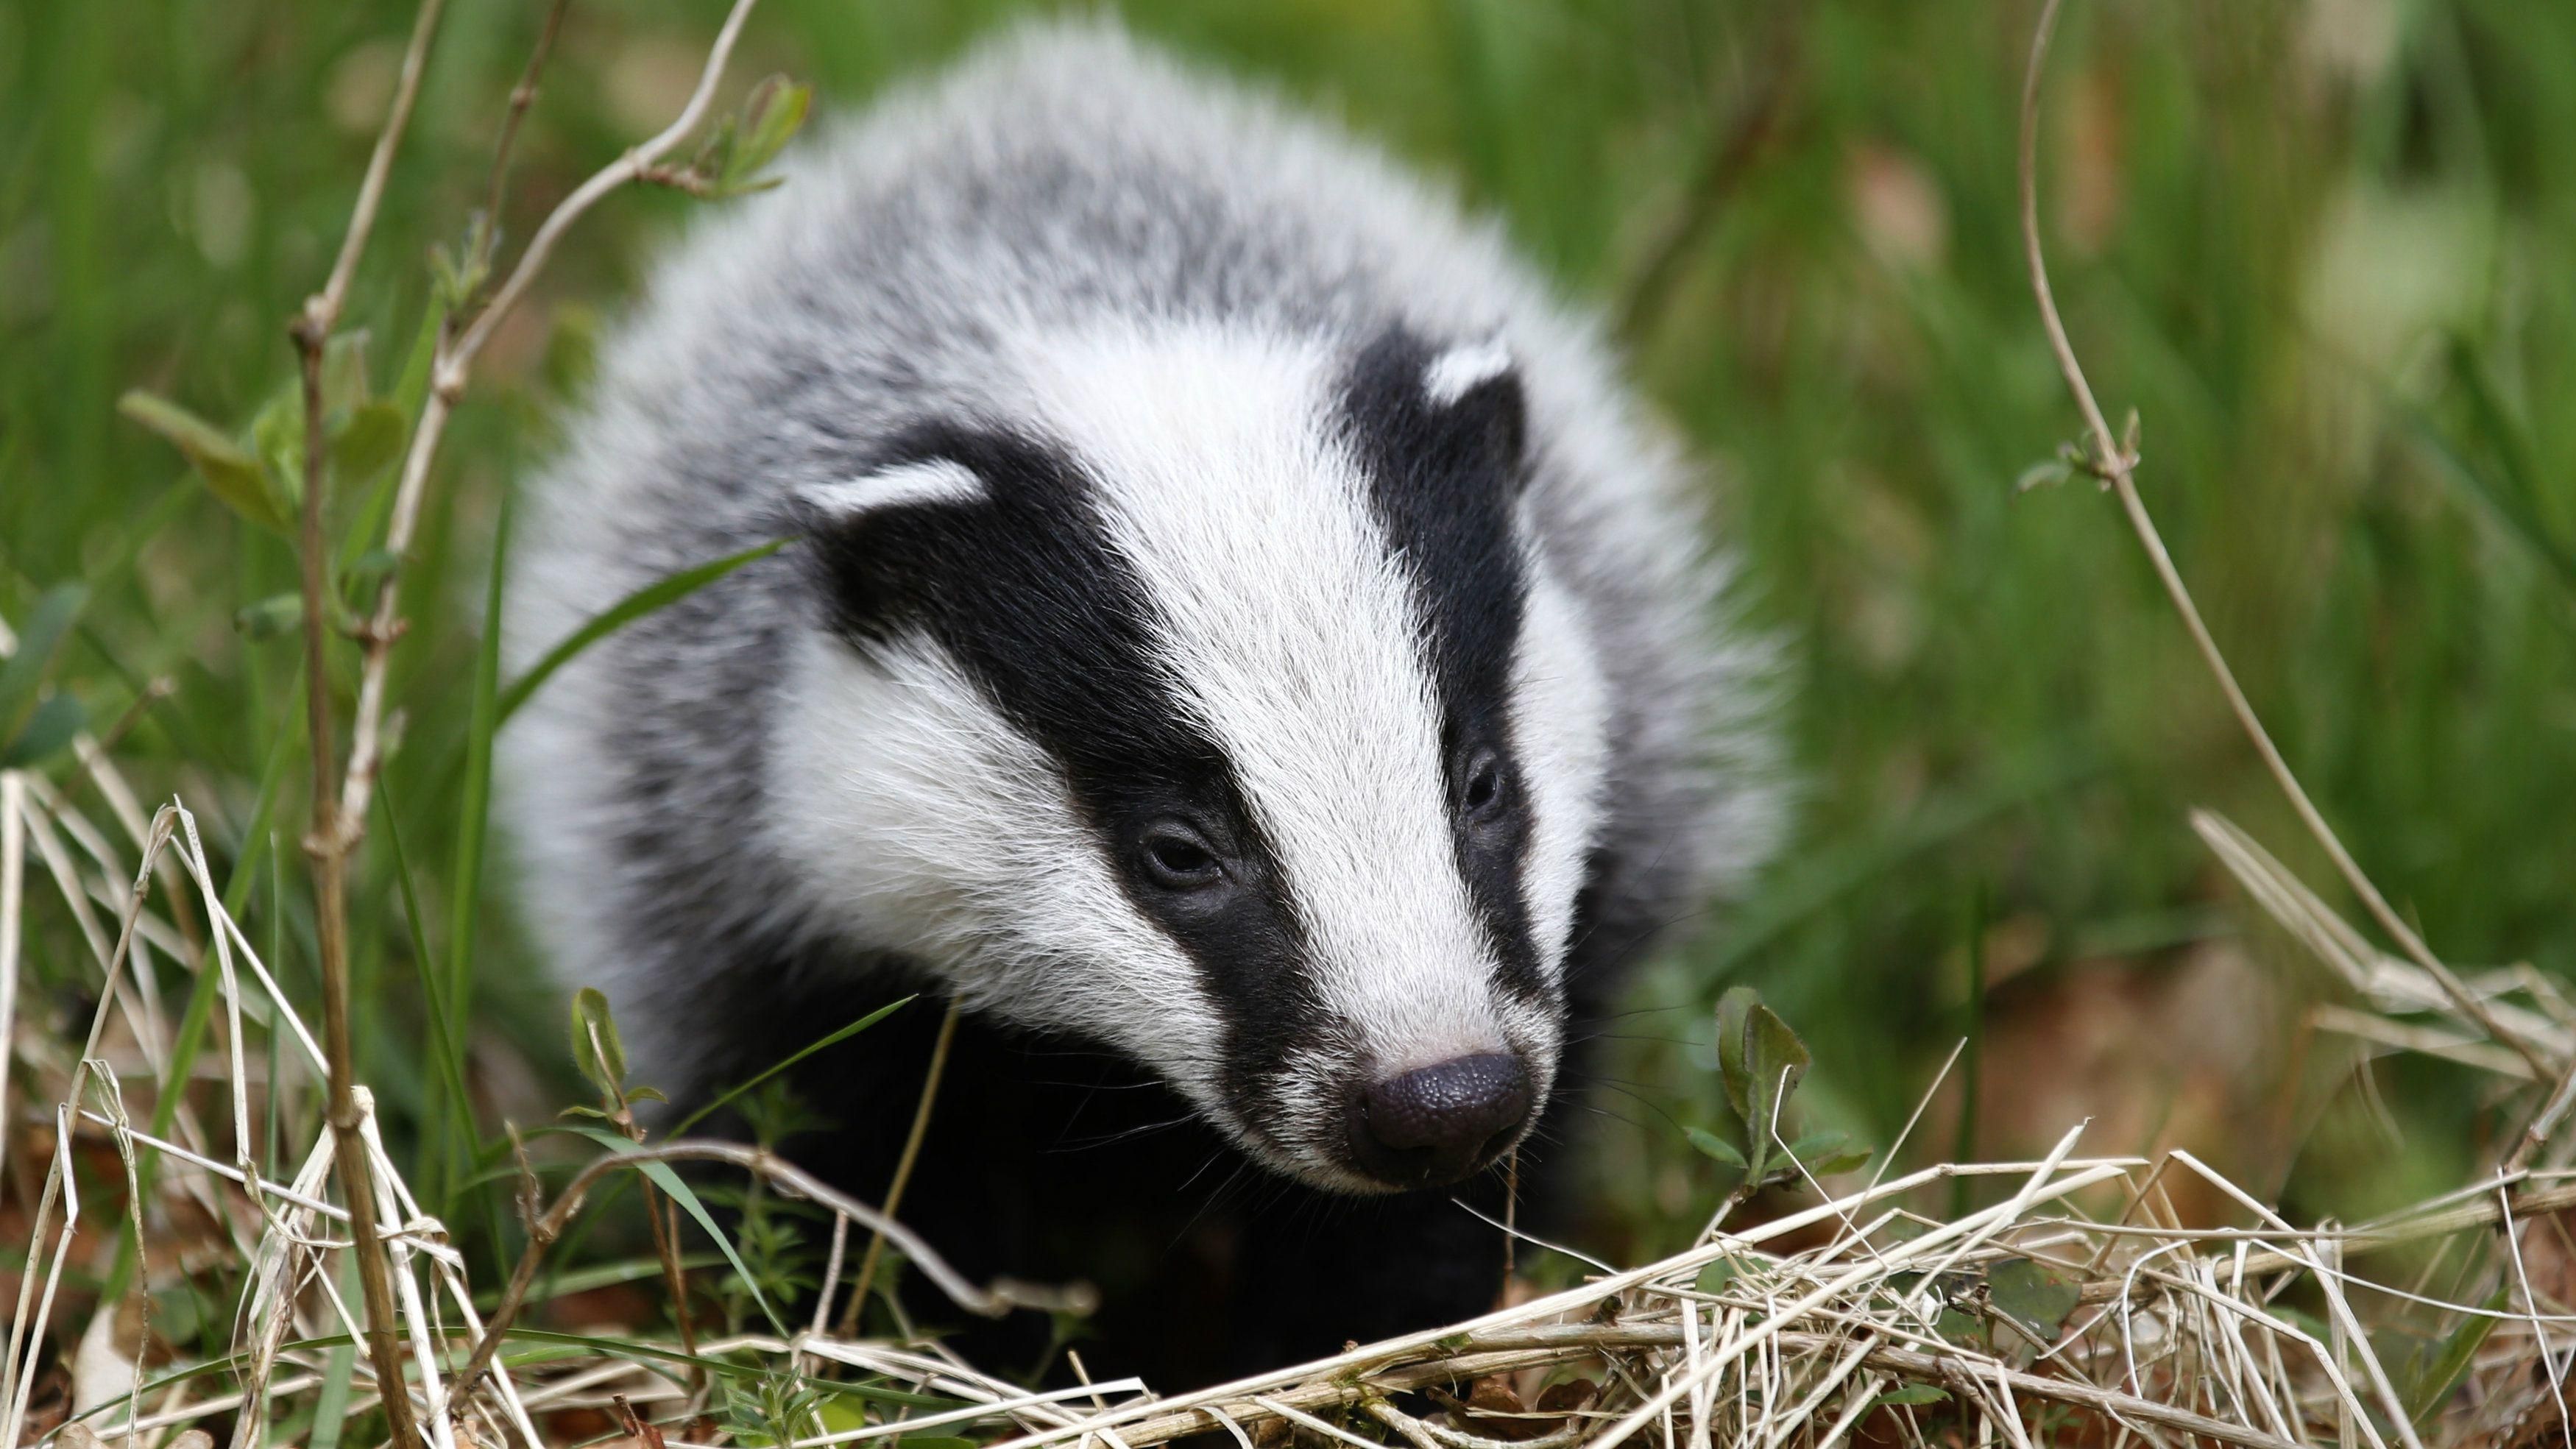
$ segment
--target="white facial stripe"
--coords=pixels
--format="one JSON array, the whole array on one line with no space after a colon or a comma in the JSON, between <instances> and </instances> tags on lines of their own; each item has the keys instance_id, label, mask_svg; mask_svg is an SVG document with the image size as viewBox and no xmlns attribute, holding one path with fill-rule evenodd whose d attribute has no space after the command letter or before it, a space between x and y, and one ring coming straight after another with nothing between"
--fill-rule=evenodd
<instances>
[{"instance_id":1,"label":"white facial stripe","mask_svg":"<svg viewBox=\"0 0 2576 1449\"><path fill-rule=\"evenodd\" d=\"M1512 355L1498 338L1454 347L1435 358L1425 369L1424 386L1426 397L1436 407L1449 407L1477 386L1508 371L1513 365Z\"/></svg>"},{"instance_id":2,"label":"white facial stripe","mask_svg":"<svg viewBox=\"0 0 2576 1449\"><path fill-rule=\"evenodd\" d=\"M804 501L835 519L851 519L875 509L903 504L971 502L986 496L983 481L963 465L945 458L893 466L853 479L813 485L800 491Z\"/></svg>"},{"instance_id":3,"label":"white facial stripe","mask_svg":"<svg viewBox=\"0 0 2576 1449\"><path fill-rule=\"evenodd\" d=\"M1177 326L1151 335L1051 337L1023 351L1046 418L1096 481L1107 531L1156 599L1175 688L1226 752L1302 912L1324 1001L1358 1038L1351 1045L1380 1072L1397 1071L1506 1046L1486 944L1454 860L1434 692L1419 651L1424 633L1405 577L1375 526L1365 476L1334 440L1332 360L1313 344Z\"/></svg>"},{"instance_id":4,"label":"white facial stripe","mask_svg":"<svg viewBox=\"0 0 2576 1449\"><path fill-rule=\"evenodd\" d=\"M1550 571L1531 538L1526 509L1519 530L1528 586L1513 673L1511 720L1524 786L1531 796L1532 832L1523 861L1524 898L1539 959L1550 969L1561 973L1574 907L1601 812L1607 757L1608 688L1577 600Z\"/></svg>"},{"instance_id":5,"label":"white facial stripe","mask_svg":"<svg viewBox=\"0 0 2576 1449\"><path fill-rule=\"evenodd\" d=\"M1134 909L1043 752L1000 717L941 650L925 642L892 645L865 662L839 641L809 630L797 646L778 737L799 743L774 755L772 791L782 858L802 872L814 899L840 916L834 925L864 946L907 954L943 971L971 1007L1043 1028L1076 1030L1118 1046L1165 1077L1217 1123L1240 1129L1214 1078L1221 1026L1192 962Z\"/></svg>"}]
</instances>

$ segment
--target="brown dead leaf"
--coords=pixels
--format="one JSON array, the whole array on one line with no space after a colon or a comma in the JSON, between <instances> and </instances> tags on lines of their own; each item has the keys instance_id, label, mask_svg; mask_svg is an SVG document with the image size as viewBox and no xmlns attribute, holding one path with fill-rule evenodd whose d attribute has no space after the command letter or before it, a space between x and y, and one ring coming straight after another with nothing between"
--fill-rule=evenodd
<instances>
[{"instance_id":1,"label":"brown dead leaf","mask_svg":"<svg viewBox=\"0 0 2576 1449\"><path fill-rule=\"evenodd\" d=\"M1532 1402L1509 1375L1492 1375L1473 1381L1466 1401L1435 1388L1427 1393L1462 1422L1459 1426L1489 1438L1513 1442L1537 1439L1566 1428L1566 1416L1589 1405L1598 1393L1598 1385L1580 1378L1546 1388Z\"/></svg>"},{"instance_id":2,"label":"brown dead leaf","mask_svg":"<svg viewBox=\"0 0 2576 1449\"><path fill-rule=\"evenodd\" d=\"M665 1437L660 1427L641 1418L623 1394L611 1396L615 1414L624 1434L623 1438L610 1442L619 1449L666 1449Z\"/></svg>"}]
</instances>

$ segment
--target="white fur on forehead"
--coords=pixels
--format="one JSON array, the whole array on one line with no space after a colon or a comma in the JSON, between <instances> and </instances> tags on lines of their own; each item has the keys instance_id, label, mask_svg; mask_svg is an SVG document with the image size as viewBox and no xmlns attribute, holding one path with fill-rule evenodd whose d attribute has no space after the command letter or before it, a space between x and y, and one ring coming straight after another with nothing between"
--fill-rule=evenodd
<instances>
[{"instance_id":1,"label":"white fur on forehead","mask_svg":"<svg viewBox=\"0 0 2576 1449\"><path fill-rule=\"evenodd\" d=\"M799 639L782 703L782 735L797 745L773 755L769 830L811 896L853 942L927 962L974 1008L1043 1029L1077 1031L1116 1045L1157 1071L1220 1124L1240 1130L1214 1078L1222 1027L1192 962L1132 906L1045 754L998 715L944 652L926 641L898 642L863 659L836 638L810 632Z\"/></svg>"},{"instance_id":2,"label":"white fur on forehead","mask_svg":"<svg viewBox=\"0 0 2576 1449\"><path fill-rule=\"evenodd\" d=\"M1372 510L1367 476L1337 439L1339 358L1319 342L1201 324L1106 329L1032 339L1019 352L1042 418L1090 475L1110 539L1136 570L1157 609L1157 643L1178 694L1223 748L1283 873L1312 951L1318 991L1370 1068L1389 1072L1514 1045L1545 1059L1553 1042L1508 1034L1485 932L1455 863L1435 687L1421 652L1426 625Z\"/></svg>"},{"instance_id":3,"label":"white fur on forehead","mask_svg":"<svg viewBox=\"0 0 2576 1449\"><path fill-rule=\"evenodd\" d=\"M1517 526L1529 582L1514 663L1509 720L1525 787L1531 798L1532 834L1523 858L1524 901L1539 958L1551 970L1561 972L1574 910L1602 818L1609 751L1610 694L1581 605L1534 543L1528 510L1523 509Z\"/></svg>"},{"instance_id":4,"label":"white fur on forehead","mask_svg":"<svg viewBox=\"0 0 2576 1449\"><path fill-rule=\"evenodd\" d=\"M858 477L808 485L797 491L802 501L828 519L846 522L874 510L910 504L975 502L987 496L984 483L972 470L954 460L935 458L887 467Z\"/></svg>"}]
</instances>

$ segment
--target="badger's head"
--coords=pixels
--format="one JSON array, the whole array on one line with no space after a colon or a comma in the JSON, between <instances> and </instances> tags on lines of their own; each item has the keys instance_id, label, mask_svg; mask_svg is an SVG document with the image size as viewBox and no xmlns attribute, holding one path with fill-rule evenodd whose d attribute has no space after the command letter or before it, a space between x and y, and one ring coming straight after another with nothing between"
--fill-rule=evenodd
<instances>
[{"instance_id":1,"label":"badger's head","mask_svg":"<svg viewBox=\"0 0 2576 1449\"><path fill-rule=\"evenodd\" d=\"M795 861L830 929L924 963L977 1010L1107 1043L1151 1068L1258 1159L1317 1186L1364 1193L1443 1183L1489 1166L1527 1134L1558 1075L1565 1016L1564 965L1602 794L1608 698L1577 601L1558 580L1526 507L1535 468L1520 374L1499 340L1427 341L1401 328L1352 346L1176 325L1045 337L1010 356L1025 414L923 425L843 479L799 495L821 609L793 664L784 729L769 743L781 852Z\"/></svg>"}]
</instances>

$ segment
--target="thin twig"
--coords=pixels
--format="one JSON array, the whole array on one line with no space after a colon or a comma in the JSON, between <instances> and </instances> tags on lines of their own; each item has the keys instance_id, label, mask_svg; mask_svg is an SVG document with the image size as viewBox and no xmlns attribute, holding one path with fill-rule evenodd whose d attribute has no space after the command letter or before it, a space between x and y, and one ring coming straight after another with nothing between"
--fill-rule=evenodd
<instances>
[{"instance_id":1,"label":"thin twig","mask_svg":"<svg viewBox=\"0 0 2576 1449\"><path fill-rule=\"evenodd\" d=\"M952 1001L938 1031L908 1134L886 1193L883 1211L890 1217L900 1211L900 1205L926 1135L960 1015L960 1007ZM840 1327L842 1337L854 1336L884 1247L885 1235L879 1231L872 1233L858 1270Z\"/></svg>"},{"instance_id":2,"label":"thin twig","mask_svg":"<svg viewBox=\"0 0 2576 1449\"><path fill-rule=\"evenodd\" d=\"M484 210L489 236L498 237L510 160L520 128L537 95L539 83L570 5L570 0L553 0L542 24L538 38L520 80L511 93L487 183Z\"/></svg>"},{"instance_id":3,"label":"thin twig","mask_svg":"<svg viewBox=\"0 0 2576 1449\"><path fill-rule=\"evenodd\" d=\"M550 257L561 236L593 206L671 150L703 121L735 44L756 0L735 0L688 102L670 126L591 176L549 213L493 297L458 335L442 339L432 362L430 392L402 463L383 550L399 559L406 553L419 517L429 473L449 420L464 391L474 360ZM392 644L403 631L397 608L399 571L390 569L378 584L375 601L358 635L364 650L348 771L343 784L340 817L346 832L362 831L381 758L387 668Z\"/></svg>"},{"instance_id":4,"label":"thin twig","mask_svg":"<svg viewBox=\"0 0 2576 1449\"><path fill-rule=\"evenodd\" d=\"M360 1131L350 1033L345 872L352 836L340 820L341 782L334 773L335 750L327 658L329 548L324 537L326 424L321 375L326 352L376 218L394 156L407 129L445 0L422 0L385 123L380 130L336 260L322 289L310 297L288 330L299 352L304 431L303 493L298 550L304 619L307 720L313 776L310 830L304 843L313 880L317 964L323 987L328 1080L328 1120L337 1142L336 1160L353 1227L371 1360L382 1394L393 1449L414 1449L420 1439L404 1384L392 1284L377 1230L379 1221Z\"/></svg>"},{"instance_id":5,"label":"thin twig","mask_svg":"<svg viewBox=\"0 0 2576 1449\"><path fill-rule=\"evenodd\" d=\"M428 52L443 14L444 0L423 0L404 54L386 122L379 133L337 257L322 290L309 298L297 323L299 341L316 354L337 325L356 268L372 232L394 156L407 129L419 90Z\"/></svg>"},{"instance_id":6,"label":"thin twig","mask_svg":"<svg viewBox=\"0 0 2576 1449\"><path fill-rule=\"evenodd\" d=\"M24 778L18 771L0 771L0 1174L5 1174L9 1150L7 1083L10 1065L15 1061L15 1010L20 964L25 859Z\"/></svg>"},{"instance_id":7,"label":"thin twig","mask_svg":"<svg viewBox=\"0 0 2576 1449\"><path fill-rule=\"evenodd\" d=\"M402 1373L393 1285L378 1229L380 1222L361 1132L350 1018L345 872L350 842L341 825L325 626L330 550L323 530L325 437L321 371L331 312L308 307L298 330L305 420L305 483L298 551L304 616L307 719L312 776L310 829L303 840L314 889L314 932L322 990L328 1085L327 1119L336 1141L335 1164L351 1214L353 1242L365 1311L369 1355L383 1396L390 1440L395 1449L411 1449L420 1442Z\"/></svg>"},{"instance_id":8,"label":"thin twig","mask_svg":"<svg viewBox=\"0 0 2576 1449\"><path fill-rule=\"evenodd\" d=\"M2022 239L2033 291L2052 352L2083 417L2089 437L2092 466L2115 494L2169 597L2242 728L2299 817L2382 929L2437 982L2464 1015L2524 1058L2540 1081L2553 1081L2559 1074L2517 1033L2509 1032L2480 999L2441 961L2395 911L2361 869L2301 785L2259 719L2221 653L2142 502L2133 477L2137 454L2114 433L2086 379L2054 302L2043 255L2038 222L2036 167L2038 100L2045 59L2062 0L2046 0L2034 34L2021 101L2019 167Z\"/></svg>"}]
</instances>

